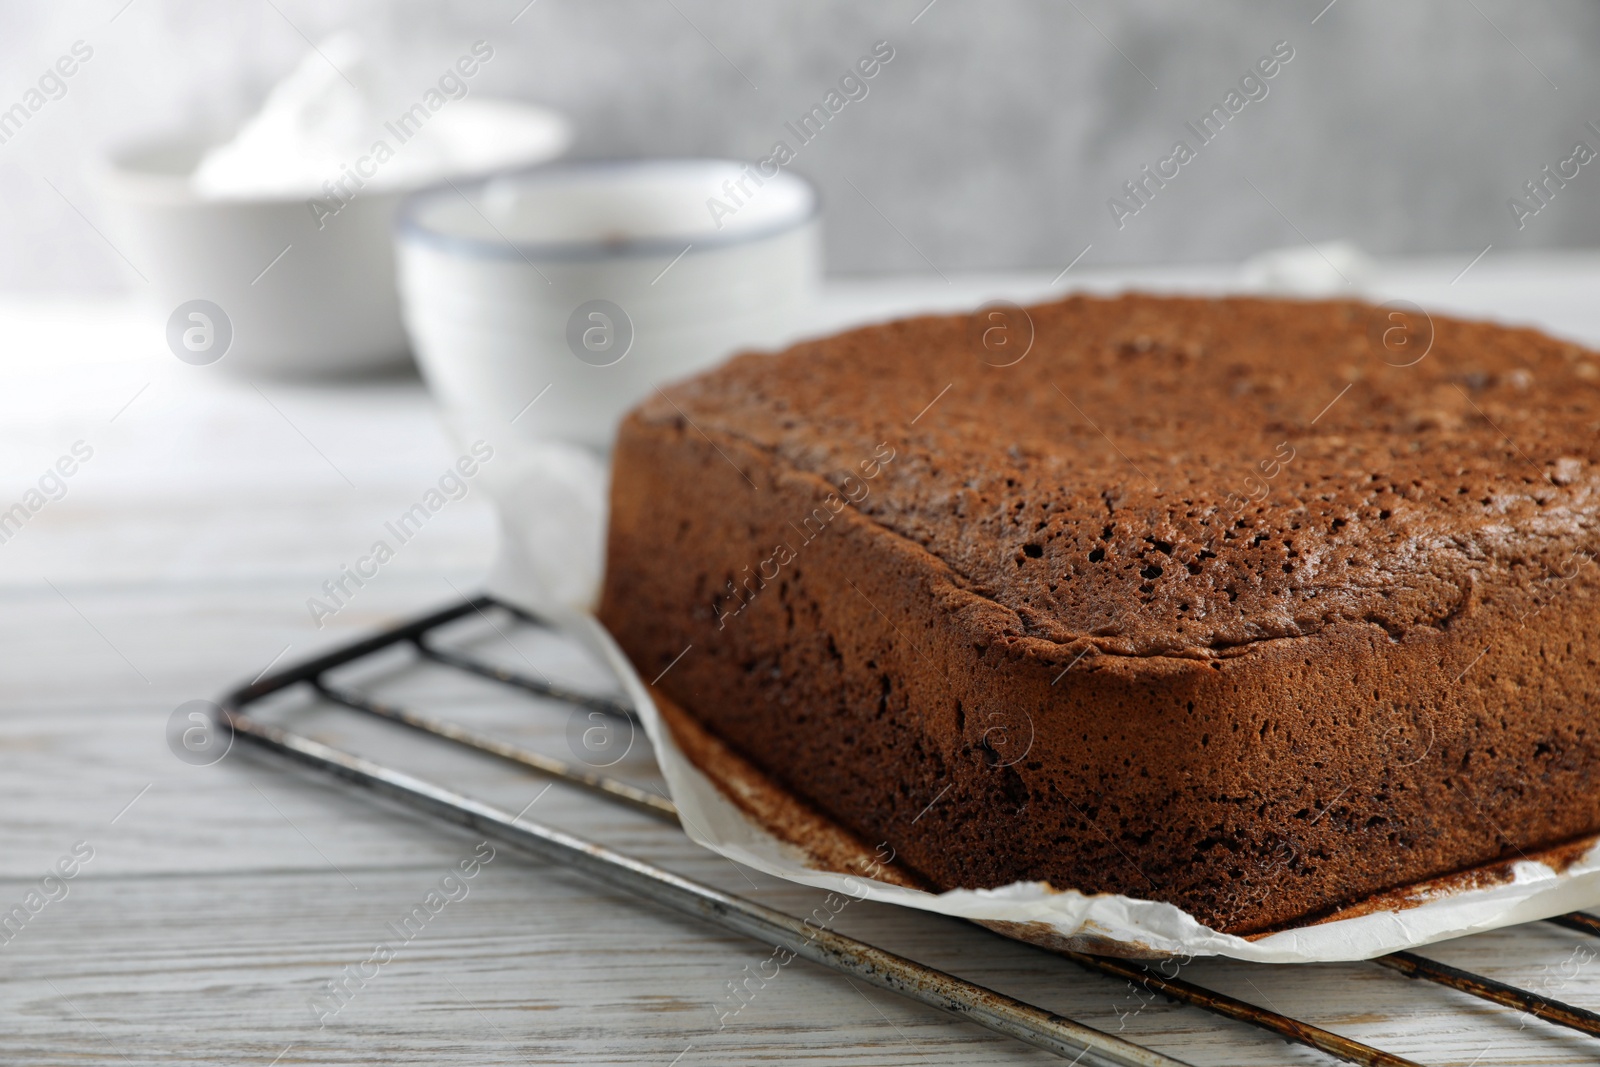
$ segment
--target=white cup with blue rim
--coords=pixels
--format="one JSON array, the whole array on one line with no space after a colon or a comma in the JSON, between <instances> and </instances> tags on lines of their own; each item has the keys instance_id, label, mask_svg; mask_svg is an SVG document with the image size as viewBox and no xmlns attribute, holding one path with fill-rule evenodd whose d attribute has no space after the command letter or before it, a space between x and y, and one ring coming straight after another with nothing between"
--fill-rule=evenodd
<instances>
[{"instance_id":1,"label":"white cup with blue rim","mask_svg":"<svg viewBox=\"0 0 1600 1067\"><path fill-rule=\"evenodd\" d=\"M528 440L560 440L606 449L623 414L662 384L716 364L738 349L776 346L794 334L819 279L818 197L810 183L785 171L763 177L756 168L721 160L643 160L556 165L418 193L403 205L398 221L399 268L404 318L425 375L450 424L461 434Z\"/></svg>"},{"instance_id":2,"label":"white cup with blue rim","mask_svg":"<svg viewBox=\"0 0 1600 1067\"><path fill-rule=\"evenodd\" d=\"M792 339L802 325L820 279L819 199L812 185L795 175L724 160L683 159L560 164L429 190L410 197L400 208L396 235L403 318L420 366L453 434L462 447L485 441L498 457L483 468L506 529L503 554L521 555L523 599L584 603L598 580L605 479L602 460L625 413L664 385L719 363L738 350L774 348Z\"/></svg>"}]
</instances>

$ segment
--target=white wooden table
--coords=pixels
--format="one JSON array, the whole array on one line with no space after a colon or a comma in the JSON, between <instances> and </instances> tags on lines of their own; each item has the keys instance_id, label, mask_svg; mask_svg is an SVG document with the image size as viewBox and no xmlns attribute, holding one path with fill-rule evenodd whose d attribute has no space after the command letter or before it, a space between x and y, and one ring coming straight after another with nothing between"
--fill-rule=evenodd
<instances>
[{"instance_id":1,"label":"white wooden table","mask_svg":"<svg viewBox=\"0 0 1600 1067\"><path fill-rule=\"evenodd\" d=\"M155 330L120 303L0 300L0 508L7 507L80 439L94 454L0 552L0 913L38 891L50 899L0 946L0 1063L316 1063L939 1064L1056 1062L974 1027L796 961L722 1029L729 986L769 951L500 849L492 862L332 1016L310 1006L325 982L362 963L477 840L238 750L212 767L187 766L169 751L164 730L174 707L475 588L493 551L493 516L479 491L447 507L320 633L304 603L444 470L452 455L414 378L321 387L242 383L171 358ZM1186 966L1183 976L1432 1065L1595 1063L1600 1045L1367 964L1275 968L1211 961ZM1141 999L1126 986L951 920L862 903L839 915L839 929L1199 1064L1316 1064L1327 1058L1189 1008ZM1378 288L1429 305L1535 321L1575 338L1600 343L1600 257L1501 260L1492 254L1450 285L1470 257L1391 268ZM675 829L555 787L530 815L797 914L812 910L820 893L778 882L696 849ZM1600 943L1540 924L1435 947L1428 954L1600 1009ZM899 310L1043 295L1050 277L998 277L834 283L817 315L817 330ZM544 786L513 771L317 714L305 722L516 811ZM561 755L566 719L484 691L449 708ZM1145 284L1217 285L1224 272L1199 270L1136 275ZM74 849L93 854L71 881L40 883ZM643 744L615 770L638 781L656 780ZM438 677L407 682L414 700L443 699ZM1129 277L1081 272L1070 280L1107 287Z\"/></svg>"}]
</instances>

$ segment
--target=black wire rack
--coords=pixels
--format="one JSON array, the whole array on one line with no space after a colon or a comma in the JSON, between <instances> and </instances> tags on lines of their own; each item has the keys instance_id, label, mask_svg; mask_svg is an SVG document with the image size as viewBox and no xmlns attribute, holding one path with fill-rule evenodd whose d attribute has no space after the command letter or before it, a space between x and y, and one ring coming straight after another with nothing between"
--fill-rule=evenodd
<instances>
[{"instance_id":1,"label":"black wire rack","mask_svg":"<svg viewBox=\"0 0 1600 1067\"><path fill-rule=\"evenodd\" d=\"M481 678L521 693L635 723L636 712L625 703L503 667L436 642L437 631L461 619L497 612L517 625L563 634L563 626L482 594L267 675L230 692L220 703L220 724L236 738L438 818L472 828L550 862L572 867L599 881L765 943L1082 1064L1124 1067L1183 1067L1180 1060L846 936L807 925L782 912L677 875L550 826L535 823L436 784L269 723L250 713L263 700L298 688L342 708L417 731L582 788L602 798L677 824L678 812L671 800L577 762L560 759L365 693L332 680L332 673L394 649L408 649L416 659ZM1350 1063L1376 1067L1422 1067L1416 1062L1174 976L1137 961L1061 950L1057 954L1090 971L1132 983L1154 994L1259 1028ZM1600 1014L1409 952L1396 952L1371 962L1600 1039ZM1600 917L1578 911L1544 921L1600 938Z\"/></svg>"}]
</instances>

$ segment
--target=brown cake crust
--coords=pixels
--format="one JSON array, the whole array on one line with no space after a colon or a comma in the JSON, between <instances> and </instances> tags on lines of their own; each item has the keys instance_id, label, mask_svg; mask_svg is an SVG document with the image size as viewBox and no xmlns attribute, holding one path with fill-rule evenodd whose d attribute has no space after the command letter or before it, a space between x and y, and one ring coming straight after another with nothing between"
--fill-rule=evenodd
<instances>
[{"instance_id":1,"label":"brown cake crust","mask_svg":"<svg viewBox=\"0 0 1600 1067\"><path fill-rule=\"evenodd\" d=\"M733 361L647 402L624 422L617 448L602 619L648 679L691 646L658 685L755 766L864 841L888 841L903 864L937 887L987 887L1022 880L1171 901L1214 927L1248 933L1317 914L1393 887L1600 830L1600 518L1600 356L1535 332L1434 317L1426 357L1383 347L1384 313L1355 302L1079 297L1030 309L1034 341L1024 360L1004 367L975 340L984 325L969 316L922 317Z\"/></svg>"}]
</instances>

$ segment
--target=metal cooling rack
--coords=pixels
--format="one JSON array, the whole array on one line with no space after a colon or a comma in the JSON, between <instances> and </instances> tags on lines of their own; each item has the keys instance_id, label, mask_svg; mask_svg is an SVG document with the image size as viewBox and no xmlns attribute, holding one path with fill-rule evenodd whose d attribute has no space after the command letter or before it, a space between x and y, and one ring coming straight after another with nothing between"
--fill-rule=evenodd
<instances>
[{"instance_id":1,"label":"metal cooling rack","mask_svg":"<svg viewBox=\"0 0 1600 1067\"><path fill-rule=\"evenodd\" d=\"M636 723L633 710L613 700L506 669L435 642L436 631L460 619L499 612L515 624L561 634L560 627L491 597L480 595L263 677L228 694L220 704L221 725L249 743L444 820L463 825L548 861L575 868L589 877L965 1019L1080 1064L1123 1067L1183 1067L1182 1061L841 934L816 928L782 912L677 875L550 826L535 823L446 788L252 717L249 710L265 698L300 688L341 707L415 730L588 790L601 797L677 824L679 815L671 801L635 785L360 692L330 680L330 673L396 648L408 648L417 659L491 681L520 692ZM1136 984L1148 991L1261 1029L1351 1063L1375 1067L1422 1067L1415 1062L1125 959L1065 951L1057 953L1081 967ZM1411 953L1399 952L1370 961L1600 1039L1599 1014ZM1578 912L1545 920L1568 929L1600 937L1600 917Z\"/></svg>"}]
</instances>

